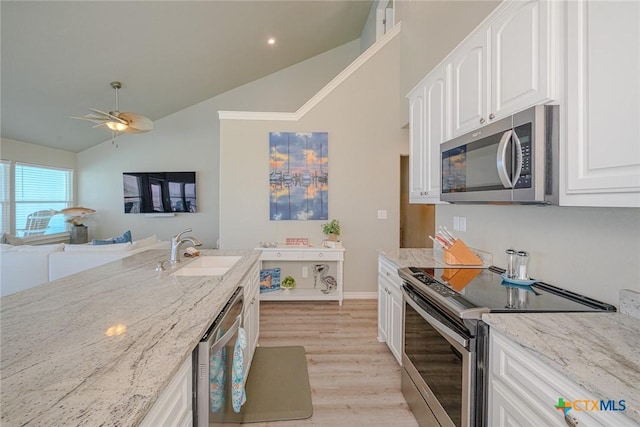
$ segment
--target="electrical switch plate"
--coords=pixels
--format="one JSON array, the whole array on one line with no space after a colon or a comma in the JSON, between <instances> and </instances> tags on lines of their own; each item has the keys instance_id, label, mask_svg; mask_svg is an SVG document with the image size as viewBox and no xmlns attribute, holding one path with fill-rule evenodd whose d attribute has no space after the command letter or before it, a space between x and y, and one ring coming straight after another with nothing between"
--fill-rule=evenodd
<instances>
[{"instance_id":1,"label":"electrical switch plate","mask_svg":"<svg viewBox=\"0 0 640 427\"><path fill-rule=\"evenodd\" d=\"M459 220L459 230L462 232L466 232L466 227L467 229L466 222L466 217L460 217Z\"/></svg>"},{"instance_id":2,"label":"electrical switch plate","mask_svg":"<svg viewBox=\"0 0 640 427\"><path fill-rule=\"evenodd\" d=\"M380 219L387 219L387 210L378 210L377 213L377 218Z\"/></svg>"},{"instance_id":3,"label":"electrical switch plate","mask_svg":"<svg viewBox=\"0 0 640 427\"><path fill-rule=\"evenodd\" d=\"M454 231L460 231L460 217L456 216L454 216L453 219L453 227Z\"/></svg>"},{"instance_id":4,"label":"electrical switch plate","mask_svg":"<svg viewBox=\"0 0 640 427\"><path fill-rule=\"evenodd\" d=\"M304 278L308 278L308 268L307 266L303 266L302 269L302 277Z\"/></svg>"}]
</instances>

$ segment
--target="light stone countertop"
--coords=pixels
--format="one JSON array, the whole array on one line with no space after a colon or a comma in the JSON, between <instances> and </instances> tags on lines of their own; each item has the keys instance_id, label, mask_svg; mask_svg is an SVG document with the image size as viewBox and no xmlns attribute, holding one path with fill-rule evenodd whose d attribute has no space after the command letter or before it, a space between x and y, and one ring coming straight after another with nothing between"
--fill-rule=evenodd
<instances>
[{"instance_id":1,"label":"light stone countertop","mask_svg":"<svg viewBox=\"0 0 640 427\"><path fill-rule=\"evenodd\" d=\"M451 265L444 263L442 251L430 248L401 248L397 249L385 249L377 251L400 268L405 267L444 268L478 268L478 266L467 266ZM483 261L483 269L492 265L492 256L488 253L474 249Z\"/></svg>"},{"instance_id":2,"label":"light stone countertop","mask_svg":"<svg viewBox=\"0 0 640 427\"><path fill-rule=\"evenodd\" d=\"M153 271L157 262L169 258L166 250L150 250L15 294L0 298L1 346L0 370L2 411L1 422L3 427L28 425L41 426L133 426L139 424L185 360L190 356L200 339L249 270L259 259L259 251L201 251L206 255L244 255L223 277L171 276L172 272L188 264L187 259L176 268L160 272ZM114 325L126 325L126 333L108 337L105 332Z\"/></svg>"},{"instance_id":3,"label":"light stone countertop","mask_svg":"<svg viewBox=\"0 0 640 427\"><path fill-rule=\"evenodd\" d=\"M619 313L539 313L521 314L513 313L501 314L484 314L482 319L496 330L522 346L553 368L599 398L604 399L626 400L627 408L624 414L640 424L640 319Z\"/></svg>"},{"instance_id":4,"label":"light stone countertop","mask_svg":"<svg viewBox=\"0 0 640 427\"><path fill-rule=\"evenodd\" d=\"M620 312L631 316L640 319L640 292L632 290L624 289L620 291Z\"/></svg>"}]
</instances>

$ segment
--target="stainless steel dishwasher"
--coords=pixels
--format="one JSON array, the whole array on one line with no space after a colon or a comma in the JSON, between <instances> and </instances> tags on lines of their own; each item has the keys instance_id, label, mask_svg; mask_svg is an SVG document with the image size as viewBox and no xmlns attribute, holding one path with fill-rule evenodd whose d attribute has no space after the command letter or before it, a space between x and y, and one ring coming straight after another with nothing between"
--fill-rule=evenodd
<instances>
[{"instance_id":1,"label":"stainless steel dishwasher","mask_svg":"<svg viewBox=\"0 0 640 427\"><path fill-rule=\"evenodd\" d=\"M232 368L234 353L234 347L238 336L238 332L242 325L243 299L243 288L239 287L231 297L221 312L202 338L197 348L193 353L193 369L194 399L193 404L194 426L201 427L206 427L212 424L219 424L224 423L225 414L232 410Z\"/></svg>"}]
</instances>

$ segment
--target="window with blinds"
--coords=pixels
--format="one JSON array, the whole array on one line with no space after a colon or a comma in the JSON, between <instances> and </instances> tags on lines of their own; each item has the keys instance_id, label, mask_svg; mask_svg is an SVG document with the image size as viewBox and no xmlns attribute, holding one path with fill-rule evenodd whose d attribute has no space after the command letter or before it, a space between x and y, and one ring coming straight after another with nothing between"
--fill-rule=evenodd
<instances>
[{"instance_id":1,"label":"window with blinds","mask_svg":"<svg viewBox=\"0 0 640 427\"><path fill-rule=\"evenodd\" d=\"M72 170L15 163L15 188L14 192L15 208L15 235L19 237L32 237L39 234L49 235L67 231L64 215L55 215L51 217L43 232L35 232L28 230L35 219L42 216L42 211L53 210L58 211L71 206L72 202L72 190L73 174Z\"/></svg>"}]
</instances>

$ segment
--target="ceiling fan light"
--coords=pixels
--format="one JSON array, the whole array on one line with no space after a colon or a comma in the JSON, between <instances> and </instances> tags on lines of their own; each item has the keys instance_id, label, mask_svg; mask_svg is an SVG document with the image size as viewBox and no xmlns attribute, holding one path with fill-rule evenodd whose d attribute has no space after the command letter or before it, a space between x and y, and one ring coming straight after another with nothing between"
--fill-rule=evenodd
<instances>
[{"instance_id":1,"label":"ceiling fan light","mask_svg":"<svg viewBox=\"0 0 640 427\"><path fill-rule=\"evenodd\" d=\"M108 121L110 122L106 122L106 126L110 129L114 131L122 131L127 129L128 125L123 123L112 121Z\"/></svg>"}]
</instances>

